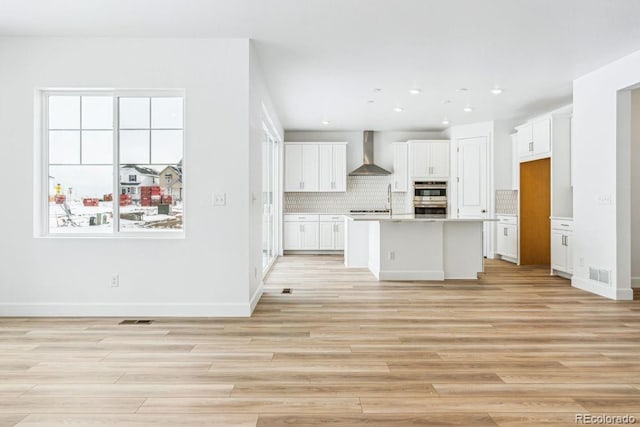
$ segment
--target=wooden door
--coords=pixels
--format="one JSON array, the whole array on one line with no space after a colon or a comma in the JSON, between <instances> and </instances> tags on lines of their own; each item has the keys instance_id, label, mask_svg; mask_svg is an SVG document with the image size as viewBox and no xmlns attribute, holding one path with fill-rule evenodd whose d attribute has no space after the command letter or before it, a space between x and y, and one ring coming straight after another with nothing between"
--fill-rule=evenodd
<instances>
[{"instance_id":1,"label":"wooden door","mask_svg":"<svg viewBox=\"0 0 640 427\"><path fill-rule=\"evenodd\" d=\"M550 158L520 163L520 260L522 265L550 265L550 185Z\"/></svg>"}]
</instances>

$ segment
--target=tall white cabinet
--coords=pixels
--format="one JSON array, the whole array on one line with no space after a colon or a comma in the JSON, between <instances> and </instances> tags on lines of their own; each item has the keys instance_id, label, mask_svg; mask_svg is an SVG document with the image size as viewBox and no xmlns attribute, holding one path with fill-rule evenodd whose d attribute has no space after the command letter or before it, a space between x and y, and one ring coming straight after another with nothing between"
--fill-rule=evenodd
<instances>
[{"instance_id":1,"label":"tall white cabinet","mask_svg":"<svg viewBox=\"0 0 640 427\"><path fill-rule=\"evenodd\" d=\"M284 147L284 192L346 192L346 142L299 143L287 142Z\"/></svg>"},{"instance_id":2,"label":"tall white cabinet","mask_svg":"<svg viewBox=\"0 0 640 427\"><path fill-rule=\"evenodd\" d=\"M409 187L408 180L408 142L396 142L392 143L393 157L393 178L392 192L407 192Z\"/></svg>"}]
</instances>

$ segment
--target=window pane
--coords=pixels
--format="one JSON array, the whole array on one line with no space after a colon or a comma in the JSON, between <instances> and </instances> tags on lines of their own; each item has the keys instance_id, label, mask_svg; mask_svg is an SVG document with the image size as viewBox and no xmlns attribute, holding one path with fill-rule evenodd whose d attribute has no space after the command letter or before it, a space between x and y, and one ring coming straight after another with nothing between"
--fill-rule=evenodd
<instances>
[{"instance_id":1,"label":"window pane","mask_svg":"<svg viewBox=\"0 0 640 427\"><path fill-rule=\"evenodd\" d=\"M183 98L179 97L155 97L151 99L152 106L151 110L152 114L152 128L179 129L183 128Z\"/></svg>"},{"instance_id":2,"label":"window pane","mask_svg":"<svg viewBox=\"0 0 640 427\"><path fill-rule=\"evenodd\" d=\"M146 164L150 163L150 150L149 131L139 130L133 131L120 131L119 152L120 150L120 163L125 164L133 164L137 163Z\"/></svg>"},{"instance_id":3,"label":"window pane","mask_svg":"<svg viewBox=\"0 0 640 427\"><path fill-rule=\"evenodd\" d=\"M152 153L151 163L156 164L177 164L182 158L182 143L183 131L171 130L162 130L158 131L154 130L152 133Z\"/></svg>"},{"instance_id":4,"label":"window pane","mask_svg":"<svg viewBox=\"0 0 640 427\"><path fill-rule=\"evenodd\" d=\"M111 164L113 161L113 135L112 131L82 131L82 164Z\"/></svg>"},{"instance_id":5,"label":"window pane","mask_svg":"<svg viewBox=\"0 0 640 427\"><path fill-rule=\"evenodd\" d=\"M121 97L119 100L119 127L122 129L148 129L150 126L150 109L149 98L129 97Z\"/></svg>"},{"instance_id":6,"label":"window pane","mask_svg":"<svg viewBox=\"0 0 640 427\"><path fill-rule=\"evenodd\" d=\"M183 189L180 169L178 165L168 166L122 165L119 172L120 178L120 231L181 230L183 210L182 203L182 193ZM170 174L173 179L169 181L165 177Z\"/></svg>"},{"instance_id":7,"label":"window pane","mask_svg":"<svg viewBox=\"0 0 640 427\"><path fill-rule=\"evenodd\" d=\"M113 98L110 96L82 96L82 129L113 129Z\"/></svg>"},{"instance_id":8,"label":"window pane","mask_svg":"<svg viewBox=\"0 0 640 427\"><path fill-rule=\"evenodd\" d=\"M113 229L113 202L109 201L113 186L113 166L77 166L50 166L49 171L49 233L110 233Z\"/></svg>"},{"instance_id":9,"label":"window pane","mask_svg":"<svg viewBox=\"0 0 640 427\"><path fill-rule=\"evenodd\" d=\"M49 131L49 164L80 164L80 131Z\"/></svg>"},{"instance_id":10,"label":"window pane","mask_svg":"<svg viewBox=\"0 0 640 427\"><path fill-rule=\"evenodd\" d=\"M49 129L80 129L80 96L50 96L48 99L48 106L49 110L48 119L48 125Z\"/></svg>"}]
</instances>

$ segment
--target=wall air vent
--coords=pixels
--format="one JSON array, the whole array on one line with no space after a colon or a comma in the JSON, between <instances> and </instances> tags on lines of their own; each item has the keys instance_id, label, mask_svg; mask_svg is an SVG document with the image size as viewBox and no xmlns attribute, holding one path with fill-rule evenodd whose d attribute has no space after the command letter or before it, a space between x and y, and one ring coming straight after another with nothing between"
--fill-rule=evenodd
<instances>
[{"instance_id":1,"label":"wall air vent","mask_svg":"<svg viewBox=\"0 0 640 427\"><path fill-rule=\"evenodd\" d=\"M611 271L604 269L600 269L593 267L589 267L589 279L595 281L602 282L600 283L610 284L611 275Z\"/></svg>"}]
</instances>

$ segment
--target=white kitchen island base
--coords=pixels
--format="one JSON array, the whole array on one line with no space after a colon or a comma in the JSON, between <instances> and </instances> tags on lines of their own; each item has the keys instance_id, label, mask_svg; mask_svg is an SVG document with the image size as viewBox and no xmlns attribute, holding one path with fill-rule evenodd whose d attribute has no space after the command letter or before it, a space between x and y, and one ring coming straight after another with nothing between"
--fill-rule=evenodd
<instances>
[{"instance_id":1,"label":"white kitchen island base","mask_svg":"<svg viewBox=\"0 0 640 427\"><path fill-rule=\"evenodd\" d=\"M348 216L345 220L345 266L349 268L368 268L378 280L412 281L419 280L477 279L479 273L483 271L483 223L487 219L430 219L404 215L405 216L385 217Z\"/></svg>"}]
</instances>

